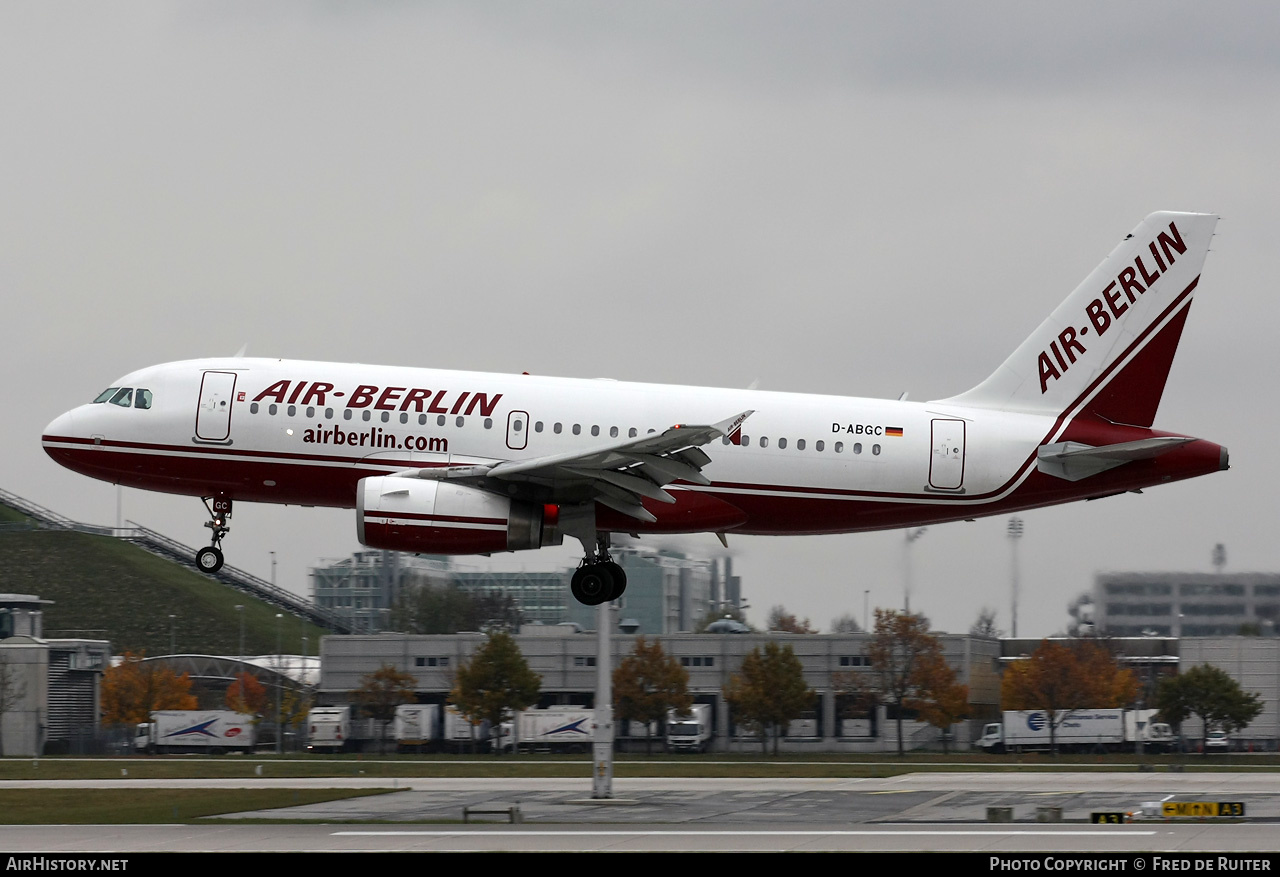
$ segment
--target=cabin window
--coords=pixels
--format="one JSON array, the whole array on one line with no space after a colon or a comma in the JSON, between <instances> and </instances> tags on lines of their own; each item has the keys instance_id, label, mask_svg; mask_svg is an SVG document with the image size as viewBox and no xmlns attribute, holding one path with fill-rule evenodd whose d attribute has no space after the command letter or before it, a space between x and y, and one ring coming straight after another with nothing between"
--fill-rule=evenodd
<instances>
[{"instance_id":1,"label":"cabin window","mask_svg":"<svg viewBox=\"0 0 1280 877\"><path fill-rule=\"evenodd\" d=\"M741 446L745 447L750 446L750 439L748 435L744 434L741 437Z\"/></svg>"},{"instance_id":2,"label":"cabin window","mask_svg":"<svg viewBox=\"0 0 1280 877\"><path fill-rule=\"evenodd\" d=\"M408 420L408 416L407 412L402 412L400 415L400 424L407 424Z\"/></svg>"},{"instance_id":3,"label":"cabin window","mask_svg":"<svg viewBox=\"0 0 1280 877\"><path fill-rule=\"evenodd\" d=\"M874 444L872 447L872 451L873 455L879 455L881 452L881 446L878 444Z\"/></svg>"},{"instance_id":4,"label":"cabin window","mask_svg":"<svg viewBox=\"0 0 1280 877\"><path fill-rule=\"evenodd\" d=\"M780 438L778 441L778 445L779 449L785 449L787 446L787 438Z\"/></svg>"},{"instance_id":5,"label":"cabin window","mask_svg":"<svg viewBox=\"0 0 1280 877\"><path fill-rule=\"evenodd\" d=\"M598 425L593 425L590 431L592 436L598 436L600 433L600 429Z\"/></svg>"},{"instance_id":6,"label":"cabin window","mask_svg":"<svg viewBox=\"0 0 1280 877\"><path fill-rule=\"evenodd\" d=\"M610 427L610 437L616 438L619 434L619 430L616 426Z\"/></svg>"},{"instance_id":7,"label":"cabin window","mask_svg":"<svg viewBox=\"0 0 1280 877\"><path fill-rule=\"evenodd\" d=\"M259 403L253 402L250 406L250 414L257 414L259 411Z\"/></svg>"},{"instance_id":8,"label":"cabin window","mask_svg":"<svg viewBox=\"0 0 1280 877\"><path fill-rule=\"evenodd\" d=\"M862 447L861 443L855 443L852 448L854 454L862 454Z\"/></svg>"},{"instance_id":9,"label":"cabin window","mask_svg":"<svg viewBox=\"0 0 1280 877\"><path fill-rule=\"evenodd\" d=\"M534 425L535 432L540 433L543 431L543 421L537 421Z\"/></svg>"},{"instance_id":10,"label":"cabin window","mask_svg":"<svg viewBox=\"0 0 1280 877\"><path fill-rule=\"evenodd\" d=\"M517 419L511 422L511 428L513 432L518 433L523 430L523 422ZM489 428L492 422L490 419L486 419L486 428Z\"/></svg>"},{"instance_id":11,"label":"cabin window","mask_svg":"<svg viewBox=\"0 0 1280 877\"><path fill-rule=\"evenodd\" d=\"M572 433L575 435L581 435L581 426L578 424L574 424L572 428Z\"/></svg>"},{"instance_id":12,"label":"cabin window","mask_svg":"<svg viewBox=\"0 0 1280 877\"><path fill-rule=\"evenodd\" d=\"M562 433L562 423L556 422L553 427L553 432L558 435Z\"/></svg>"},{"instance_id":13,"label":"cabin window","mask_svg":"<svg viewBox=\"0 0 1280 877\"><path fill-rule=\"evenodd\" d=\"M367 422L371 419L371 412L367 410L362 412L362 419Z\"/></svg>"},{"instance_id":14,"label":"cabin window","mask_svg":"<svg viewBox=\"0 0 1280 877\"><path fill-rule=\"evenodd\" d=\"M759 440L760 447L764 448L768 447L769 441L768 437L761 437Z\"/></svg>"},{"instance_id":15,"label":"cabin window","mask_svg":"<svg viewBox=\"0 0 1280 877\"><path fill-rule=\"evenodd\" d=\"M309 420L315 417L315 410L314 406L308 406L306 410L306 415Z\"/></svg>"},{"instance_id":16,"label":"cabin window","mask_svg":"<svg viewBox=\"0 0 1280 877\"><path fill-rule=\"evenodd\" d=\"M277 414L278 409L278 405L274 404L269 405L268 409L268 413L273 416Z\"/></svg>"},{"instance_id":17,"label":"cabin window","mask_svg":"<svg viewBox=\"0 0 1280 877\"><path fill-rule=\"evenodd\" d=\"M633 438L637 437L638 433L637 429L633 427L629 429L628 433L628 437Z\"/></svg>"},{"instance_id":18,"label":"cabin window","mask_svg":"<svg viewBox=\"0 0 1280 877\"><path fill-rule=\"evenodd\" d=\"M421 426L426 424L427 418L425 414L420 414L418 418L418 424Z\"/></svg>"},{"instance_id":19,"label":"cabin window","mask_svg":"<svg viewBox=\"0 0 1280 877\"><path fill-rule=\"evenodd\" d=\"M465 418L462 416L458 416L456 419L456 426L460 428L464 426L465 422Z\"/></svg>"},{"instance_id":20,"label":"cabin window","mask_svg":"<svg viewBox=\"0 0 1280 877\"><path fill-rule=\"evenodd\" d=\"M325 419L329 420L333 419L334 413L333 408L326 408L324 413Z\"/></svg>"},{"instance_id":21,"label":"cabin window","mask_svg":"<svg viewBox=\"0 0 1280 877\"><path fill-rule=\"evenodd\" d=\"M390 417L390 413L385 411L381 413L381 422L385 423L389 422Z\"/></svg>"},{"instance_id":22,"label":"cabin window","mask_svg":"<svg viewBox=\"0 0 1280 877\"><path fill-rule=\"evenodd\" d=\"M296 416L296 406L290 405L287 410L287 414L290 418Z\"/></svg>"},{"instance_id":23,"label":"cabin window","mask_svg":"<svg viewBox=\"0 0 1280 877\"><path fill-rule=\"evenodd\" d=\"M349 409L344 409L343 416L343 420L352 420L353 412Z\"/></svg>"},{"instance_id":24,"label":"cabin window","mask_svg":"<svg viewBox=\"0 0 1280 877\"><path fill-rule=\"evenodd\" d=\"M437 425L441 427L445 426L446 422L446 418L445 415L439 415L437 419Z\"/></svg>"},{"instance_id":25,"label":"cabin window","mask_svg":"<svg viewBox=\"0 0 1280 877\"><path fill-rule=\"evenodd\" d=\"M825 444L823 440L819 440L815 442L815 450L818 452L823 452L825 448Z\"/></svg>"},{"instance_id":26,"label":"cabin window","mask_svg":"<svg viewBox=\"0 0 1280 877\"><path fill-rule=\"evenodd\" d=\"M797 440L797 449L802 451L805 450L806 444L805 439Z\"/></svg>"},{"instance_id":27,"label":"cabin window","mask_svg":"<svg viewBox=\"0 0 1280 877\"><path fill-rule=\"evenodd\" d=\"M836 442L834 445L834 452L838 454L843 452L843 442Z\"/></svg>"},{"instance_id":28,"label":"cabin window","mask_svg":"<svg viewBox=\"0 0 1280 877\"><path fill-rule=\"evenodd\" d=\"M483 425L486 430L491 429L493 423L492 418L484 418Z\"/></svg>"}]
</instances>

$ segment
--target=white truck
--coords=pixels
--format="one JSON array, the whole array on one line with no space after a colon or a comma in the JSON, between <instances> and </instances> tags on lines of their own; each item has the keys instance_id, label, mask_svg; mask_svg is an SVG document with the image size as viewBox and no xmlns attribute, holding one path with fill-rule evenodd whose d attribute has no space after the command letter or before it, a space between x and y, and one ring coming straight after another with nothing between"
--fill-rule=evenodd
<instances>
[{"instance_id":1,"label":"white truck","mask_svg":"<svg viewBox=\"0 0 1280 877\"><path fill-rule=\"evenodd\" d=\"M1111 751L1133 749L1139 740L1152 751L1167 751L1173 747L1174 737L1169 724L1153 721L1158 710L1081 709L1057 711L1057 726L1052 736L1061 751L1090 751L1100 748ZM977 746L991 752L1048 750L1051 746L1051 733L1047 712L1042 711L1004 711L1002 723L987 724Z\"/></svg>"},{"instance_id":2,"label":"white truck","mask_svg":"<svg viewBox=\"0 0 1280 877\"><path fill-rule=\"evenodd\" d=\"M228 752L233 751L252 752L256 741L256 727L253 716L228 710L165 710L151 712L151 721L137 724L134 745L135 751L154 753L163 752Z\"/></svg>"},{"instance_id":3,"label":"white truck","mask_svg":"<svg viewBox=\"0 0 1280 877\"><path fill-rule=\"evenodd\" d=\"M349 748L351 740L351 711L349 705L316 707L309 711L307 721L307 740L306 747L308 752L324 751L339 752Z\"/></svg>"},{"instance_id":4,"label":"white truck","mask_svg":"<svg viewBox=\"0 0 1280 877\"><path fill-rule=\"evenodd\" d=\"M512 735L503 738L502 749L507 750L522 747L526 749L542 749L556 751L586 751L595 741L594 710L585 708L563 707L557 708L527 710L517 713Z\"/></svg>"},{"instance_id":5,"label":"white truck","mask_svg":"<svg viewBox=\"0 0 1280 877\"><path fill-rule=\"evenodd\" d=\"M398 751L422 751L435 748L440 738L440 706L435 704L401 704L397 706L393 723L393 734Z\"/></svg>"},{"instance_id":6,"label":"white truck","mask_svg":"<svg viewBox=\"0 0 1280 877\"><path fill-rule=\"evenodd\" d=\"M491 744L490 724L486 721L474 726L451 703L444 707L441 747L449 751L464 752L485 751ZM505 741L509 739L512 727L511 723L503 723L499 730L499 737Z\"/></svg>"},{"instance_id":7,"label":"white truck","mask_svg":"<svg viewBox=\"0 0 1280 877\"><path fill-rule=\"evenodd\" d=\"M712 707L708 704L693 704L689 713L682 715L673 710L667 714L666 745L669 751L706 752L710 745L713 736L712 725Z\"/></svg>"}]
</instances>

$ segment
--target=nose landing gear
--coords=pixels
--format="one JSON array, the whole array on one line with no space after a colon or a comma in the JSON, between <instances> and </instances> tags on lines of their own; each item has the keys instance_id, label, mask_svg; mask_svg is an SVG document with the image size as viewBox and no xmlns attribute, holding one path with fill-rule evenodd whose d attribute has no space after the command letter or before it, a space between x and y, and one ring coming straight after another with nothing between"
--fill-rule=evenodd
<instances>
[{"instance_id":1,"label":"nose landing gear","mask_svg":"<svg viewBox=\"0 0 1280 877\"><path fill-rule=\"evenodd\" d=\"M222 494L212 497L201 497L211 517L210 521L205 522L205 526L212 530L211 545L198 551L195 558L197 566L201 571L209 573L217 572L224 564L224 556L220 548L221 541L229 531L229 521L232 511L232 500Z\"/></svg>"},{"instance_id":2,"label":"nose landing gear","mask_svg":"<svg viewBox=\"0 0 1280 877\"><path fill-rule=\"evenodd\" d=\"M571 592L578 602L591 606L619 599L625 591L627 581L624 569L612 560L608 552L608 541L607 534L601 534L597 536L595 552L586 556L571 578Z\"/></svg>"}]
</instances>

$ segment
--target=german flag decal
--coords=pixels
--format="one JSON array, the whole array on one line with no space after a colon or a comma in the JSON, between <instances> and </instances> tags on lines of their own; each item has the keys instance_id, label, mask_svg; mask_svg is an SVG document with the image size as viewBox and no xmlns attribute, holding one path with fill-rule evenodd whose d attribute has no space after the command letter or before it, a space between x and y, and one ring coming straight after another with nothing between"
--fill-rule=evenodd
<instances>
[{"instance_id":1,"label":"german flag decal","mask_svg":"<svg viewBox=\"0 0 1280 877\"><path fill-rule=\"evenodd\" d=\"M904 432L902 427L885 427L885 435L893 437L903 437Z\"/></svg>"}]
</instances>

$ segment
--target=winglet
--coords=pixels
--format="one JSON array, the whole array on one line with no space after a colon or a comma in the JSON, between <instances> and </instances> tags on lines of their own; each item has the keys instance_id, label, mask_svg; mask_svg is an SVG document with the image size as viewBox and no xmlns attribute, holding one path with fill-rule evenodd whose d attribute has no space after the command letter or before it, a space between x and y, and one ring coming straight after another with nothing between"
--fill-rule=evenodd
<instances>
[{"instance_id":1,"label":"winglet","mask_svg":"<svg viewBox=\"0 0 1280 877\"><path fill-rule=\"evenodd\" d=\"M715 424L712 426L722 437L728 437L732 444L739 445L741 441L741 429L747 418L754 414L754 410L747 410L733 417Z\"/></svg>"}]
</instances>

